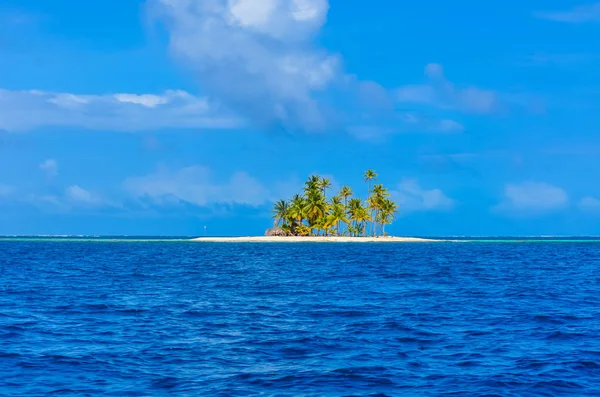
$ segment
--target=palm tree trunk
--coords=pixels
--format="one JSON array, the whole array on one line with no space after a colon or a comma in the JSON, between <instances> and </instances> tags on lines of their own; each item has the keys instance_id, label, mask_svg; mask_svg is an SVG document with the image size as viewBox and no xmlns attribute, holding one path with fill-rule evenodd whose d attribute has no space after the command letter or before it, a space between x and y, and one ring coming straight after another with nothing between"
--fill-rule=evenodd
<instances>
[{"instance_id":1,"label":"palm tree trunk","mask_svg":"<svg viewBox=\"0 0 600 397\"><path fill-rule=\"evenodd\" d=\"M348 208L347 210L347 198L348 197L344 196L344 213L347 215L345 216L349 215L347 213ZM339 235L339 230L338 233Z\"/></svg>"},{"instance_id":2,"label":"palm tree trunk","mask_svg":"<svg viewBox=\"0 0 600 397\"><path fill-rule=\"evenodd\" d=\"M377 210L375 210L375 217L373 219L372 236L375 237L376 237L377 227Z\"/></svg>"},{"instance_id":3,"label":"palm tree trunk","mask_svg":"<svg viewBox=\"0 0 600 397\"><path fill-rule=\"evenodd\" d=\"M368 197L367 201L369 202L371 197L371 180L369 180L368 187ZM366 229L368 228L369 224L368 222L365 226L365 230ZM367 234L368 234L368 230L367 229ZM372 215L372 212L371 213Z\"/></svg>"}]
</instances>

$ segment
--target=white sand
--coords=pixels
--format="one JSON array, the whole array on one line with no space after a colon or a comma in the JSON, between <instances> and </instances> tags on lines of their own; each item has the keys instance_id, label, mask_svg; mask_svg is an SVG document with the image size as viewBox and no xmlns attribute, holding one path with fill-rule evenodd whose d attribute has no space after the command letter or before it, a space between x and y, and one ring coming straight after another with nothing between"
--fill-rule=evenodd
<instances>
[{"instance_id":1,"label":"white sand","mask_svg":"<svg viewBox=\"0 0 600 397\"><path fill-rule=\"evenodd\" d=\"M438 242L444 240L436 240L407 237L278 237L257 236L253 237L204 237L192 239L191 241L198 242L252 242L284 243L295 242L319 242L356 243L379 242L383 243L420 242Z\"/></svg>"}]
</instances>

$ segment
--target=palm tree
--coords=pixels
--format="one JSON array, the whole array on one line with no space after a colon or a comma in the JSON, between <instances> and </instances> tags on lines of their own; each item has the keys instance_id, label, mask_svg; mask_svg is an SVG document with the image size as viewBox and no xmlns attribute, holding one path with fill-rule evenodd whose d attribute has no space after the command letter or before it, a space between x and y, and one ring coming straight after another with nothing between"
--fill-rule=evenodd
<instances>
[{"instance_id":1,"label":"palm tree","mask_svg":"<svg viewBox=\"0 0 600 397\"><path fill-rule=\"evenodd\" d=\"M298 194L296 194L292 199L290 205L288 209L288 216L290 220L292 227L292 234L296 234L296 226L301 225L305 216L305 209L306 203L304 197Z\"/></svg>"},{"instance_id":2,"label":"palm tree","mask_svg":"<svg viewBox=\"0 0 600 397\"><path fill-rule=\"evenodd\" d=\"M309 222L309 226L313 226L316 225L319 219L324 217L327 211L327 204L325 201L323 196L319 190L312 190L307 194L306 201L305 209L305 214Z\"/></svg>"},{"instance_id":3,"label":"palm tree","mask_svg":"<svg viewBox=\"0 0 600 397\"><path fill-rule=\"evenodd\" d=\"M370 198L368 200L372 215L373 220L373 224L372 235L375 236L377 235L377 223L379 219L378 214L381 209L383 201L389 196L386 188L384 188L382 184L377 184L373 186Z\"/></svg>"},{"instance_id":4,"label":"palm tree","mask_svg":"<svg viewBox=\"0 0 600 397\"><path fill-rule=\"evenodd\" d=\"M371 197L371 185L372 181L376 181L378 176L378 175L374 170L370 169L369 168L366 172L365 170L364 179L366 183L367 181L368 185L368 190L367 201L369 201Z\"/></svg>"},{"instance_id":5,"label":"palm tree","mask_svg":"<svg viewBox=\"0 0 600 397\"><path fill-rule=\"evenodd\" d=\"M321 178L317 175L311 175L305 183L304 191L306 195L309 192L320 188Z\"/></svg>"},{"instance_id":6,"label":"palm tree","mask_svg":"<svg viewBox=\"0 0 600 397\"><path fill-rule=\"evenodd\" d=\"M397 212L398 208L397 204L393 201L389 199L384 199L381 204L381 209L379 215L380 221L382 225L382 233L384 236L386 235L385 230L385 225L390 223L395 219L395 215Z\"/></svg>"},{"instance_id":7,"label":"palm tree","mask_svg":"<svg viewBox=\"0 0 600 397\"><path fill-rule=\"evenodd\" d=\"M339 193L339 196L344 199L344 206L347 206L347 200L353 193L351 188L345 185L343 185Z\"/></svg>"},{"instance_id":8,"label":"palm tree","mask_svg":"<svg viewBox=\"0 0 600 397\"><path fill-rule=\"evenodd\" d=\"M358 220L356 218L356 217L359 211L362 206L362 201L358 198L352 198L348 203L347 207L347 211L350 216L350 218L354 223L354 229L356 232L358 224Z\"/></svg>"},{"instance_id":9,"label":"palm tree","mask_svg":"<svg viewBox=\"0 0 600 397\"><path fill-rule=\"evenodd\" d=\"M367 208L361 206L356 212L354 216L354 218L362 231L363 237L367 236L366 235L366 224L371 220L371 216Z\"/></svg>"},{"instance_id":10,"label":"palm tree","mask_svg":"<svg viewBox=\"0 0 600 397\"><path fill-rule=\"evenodd\" d=\"M376 211L378 204L377 200L377 196L373 195L371 195L366 202L367 206L367 209L370 215L371 221L371 228L369 232L370 235L374 236L375 235L376 223Z\"/></svg>"},{"instance_id":11,"label":"palm tree","mask_svg":"<svg viewBox=\"0 0 600 397\"><path fill-rule=\"evenodd\" d=\"M319 183L319 185L322 191L322 193L326 201L326 189L330 188L331 187L331 183L330 179L322 177Z\"/></svg>"},{"instance_id":12,"label":"palm tree","mask_svg":"<svg viewBox=\"0 0 600 397\"><path fill-rule=\"evenodd\" d=\"M327 224L326 226L327 221L326 217L320 217L312 226L313 228L317 230L317 236L321 236L320 235L321 230L323 230L326 232L323 234L327 235L327 228L328 230Z\"/></svg>"},{"instance_id":13,"label":"palm tree","mask_svg":"<svg viewBox=\"0 0 600 397\"><path fill-rule=\"evenodd\" d=\"M345 212L345 207L343 206L341 197L339 195L337 196L333 196L330 201L330 207L333 211L333 208L337 206L341 207L342 212L346 213ZM337 229L336 230L339 235L340 229L340 223L338 222L336 226L337 226Z\"/></svg>"},{"instance_id":14,"label":"palm tree","mask_svg":"<svg viewBox=\"0 0 600 397\"><path fill-rule=\"evenodd\" d=\"M286 221L288 216L290 207L288 202L285 200L280 200L275 203L272 211L274 220L274 227L278 227L281 223Z\"/></svg>"},{"instance_id":15,"label":"palm tree","mask_svg":"<svg viewBox=\"0 0 600 397\"><path fill-rule=\"evenodd\" d=\"M340 234L340 222L347 224L349 221L346 214L345 207L341 203L337 203L332 206L331 212L328 217L333 223L337 225L336 232L339 237Z\"/></svg>"},{"instance_id":16,"label":"palm tree","mask_svg":"<svg viewBox=\"0 0 600 397\"><path fill-rule=\"evenodd\" d=\"M371 187L371 181L376 180L378 176L378 175L374 170L370 169L365 172L364 177L365 182L368 182L369 186L369 190L368 191L370 195Z\"/></svg>"},{"instance_id":17,"label":"palm tree","mask_svg":"<svg viewBox=\"0 0 600 397\"><path fill-rule=\"evenodd\" d=\"M347 206L348 207L348 211L351 212L361 207L362 206L362 202L361 199L357 198L351 198Z\"/></svg>"},{"instance_id":18,"label":"palm tree","mask_svg":"<svg viewBox=\"0 0 600 397\"><path fill-rule=\"evenodd\" d=\"M343 185L338 195L338 197L342 198L344 201L344 207L345 211L348 211L348 206L347 202L348 198L352 196L353 193L351 188L345 185Z\"/></svg>"},{"instance_id":19,"label":"palm tree","mask_svg":"<svg viewBox=\"0 0 600 397\"><path fill-rule=\"evenodd\" d=\"M333 196L330 201L331 205L335 205L339 204L340 205L342 204L342 200L341 197L337 196Z\"/></svg>"},{"instance_id":20,"label":"palm tree","mask_svg":"<svg viewBox=\"0 0 600 397\"><path fill-rule=\"evenodd\" d=\"M332 214L328 214L326 217L322 218L322 224L323 228L325 231L325 235L328 236L330 235L330 230L334 229L336 225L337 221L336 220L333 216Z\"/></svg>"}]
</instances>

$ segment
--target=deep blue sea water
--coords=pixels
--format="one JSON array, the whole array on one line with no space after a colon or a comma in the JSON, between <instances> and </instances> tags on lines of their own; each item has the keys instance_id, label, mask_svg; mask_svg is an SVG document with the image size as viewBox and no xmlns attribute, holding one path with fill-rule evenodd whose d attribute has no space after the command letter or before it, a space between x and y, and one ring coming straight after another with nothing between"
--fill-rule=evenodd
<instances>
[{"instance_id":1,"label":"deep blue sea water","mask_svg":"<svg viewBox=\"0 0 600 397\"><path fill-rule=\"evenodd\" d=\"M191 243L171 241L134 242L122 241L103 242L12 239L0 241L0 396L441 396L600 396L600 242L538 242L504 243L490 242L393 244L283 244Z\"/></svg>"}]
</instances>

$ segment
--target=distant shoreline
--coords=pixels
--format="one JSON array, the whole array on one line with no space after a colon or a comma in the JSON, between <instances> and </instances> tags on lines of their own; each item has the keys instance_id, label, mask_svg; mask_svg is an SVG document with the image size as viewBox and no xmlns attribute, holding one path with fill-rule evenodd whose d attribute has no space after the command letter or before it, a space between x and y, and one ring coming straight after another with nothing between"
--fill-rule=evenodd
<instances>
[{"instance_id":1,"label":"distant shoreline","mask_svg":"<svg viewBox=\"0 0 600 397\"><path fill-rule=\"evenodd\" d=\"M194 242L241 242L288 243L292 242L345 243L368 243L372 242L381 243L406 243L429 242L442 242L447 240L428 239L409 237L355 237L333 236L326 237L324 236L306 236L302 237L296 236L250 236L246 237L203 237L191 239Z\"/></svg>"}]
</instances>

